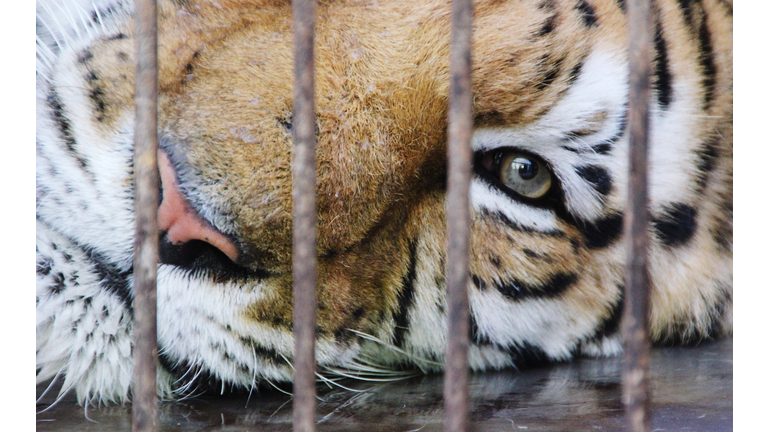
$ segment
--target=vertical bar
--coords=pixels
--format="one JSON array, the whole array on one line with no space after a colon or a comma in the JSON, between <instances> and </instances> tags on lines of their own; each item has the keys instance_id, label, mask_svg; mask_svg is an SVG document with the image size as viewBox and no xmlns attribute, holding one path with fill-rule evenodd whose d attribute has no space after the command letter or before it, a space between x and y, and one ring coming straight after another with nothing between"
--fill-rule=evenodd
<instances>
[{"instance_id":1,"label":"vertical bar","mask_svg":"<svg viewBox=\"0 0 768 432\"><path fill-rule=\"evenodd\" d=\"M137 0L135 14L136 75L134 101L136 112L135 123L134 172L134 198L136 226L134 249L134 351L132 431L157 431L157 403L156 380L157 347L156 312L156 284L158 253L157 213L158 209L157 127L157 99L158 89L157 66L157 23L156 0Z\"/></svg>"},{"instance_id":2,"label":"vertical bar","mask_svg":"<svg viewBox=\"0 0 768 432\"><path fill-rule=\"evenodd\" d=\"M648 335L649 277L647 269L647 231L648 221L647 198L647 159L651 58L651 9L649 0L628 0L627 11L629 31L629 65L630 69L629 118L630 143L629 152L629 197L624 229L628 240L628 258L626 272L626 303L623 320L623 331L625 342L625 350L623 380L623 396L627 414L628 430L633 432L650 431L650 357Z\"/></svg>"},{"instance_id":3,"label":"vertical bar","mask_svg":"<svg viewBox=\"0 0 768 432\"><path fill-rule=\"evenodd\" d=\"M315 372L316 264L315 142L314 83L314 22L315 0L293 0L294 51L294 90L293 129L294 137L293 160L293 324L295 343L293 390L293 430L297 432L313 432L315 424Z\"/></svg>"},{"instance_id":4,"label":"vertical bar","mask_svg":"<svg viewBox=\"0 0 768 432\"><path fill-rule=\"evenodd\" d=\"M469 186L471 175L471 138L473 123L473 112L471 82L471 49L473 8L471 0L452 0L452 39L450 63L450 104L448 116L448 185L447 210L448 254L446 263L447 283L447 317L448 321L444 399L445 405L445 430L449 432L462 432L468 429L468 367L469 321L467 286L469 267L470 220L469 211Z\"/></svg>"}]
</instances>

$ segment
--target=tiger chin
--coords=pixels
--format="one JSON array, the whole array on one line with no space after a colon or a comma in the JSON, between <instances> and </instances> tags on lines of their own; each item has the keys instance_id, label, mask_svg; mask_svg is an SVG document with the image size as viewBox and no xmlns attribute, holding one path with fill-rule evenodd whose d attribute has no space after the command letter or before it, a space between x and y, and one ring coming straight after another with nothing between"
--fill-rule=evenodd
<instances>
[{"instance_id":1,"label":"tiger chin","mask_svg":"<svg viewBox=\"0 0 768 432\"><path fill-rule=\"evenodd\" d=\"M473 42L474 170L471 187L470 367L474 370L516 369L583 356L610 356L619 353L625 247L622 230L626 204L628 160L628 80L626 18L623 2L611 0L477 1ZM291 271L292 34L290 1L167 0L159 2L159 127L161 262L158 267L159 394L172 399L213 385L223 391L291 380L293 358ZM446 159L450 9L449 1L337 1L320 1L316 26L317 248L318 256L316 357L320 374L338 376L387 376L410 370L441 371L445 349ZM37 381L63 381L62 393L75 389L81 404L128 401L132 371L133 102L134 47L131 1L40 0L37 5ZM732 333L732 2L657 0L653 9L654 46L649 158L650 216L651 336L655 343L691 343Z\"/></svg>"}]
</instances>

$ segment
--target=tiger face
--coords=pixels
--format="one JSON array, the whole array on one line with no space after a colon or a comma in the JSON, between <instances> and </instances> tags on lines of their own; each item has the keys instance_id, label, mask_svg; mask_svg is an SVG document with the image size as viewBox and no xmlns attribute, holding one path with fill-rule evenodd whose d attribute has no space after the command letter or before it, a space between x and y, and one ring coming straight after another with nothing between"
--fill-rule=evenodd
<instances>
[{"instance_id":1,"label":"tiger face","mask_svg":"<svg viewBox=\"0 0 768 432\"><path fill-rule=\"evenodd\" d=\"M471 184L470 366L475 370L511 368L587 355L612 355L621 351L618 328L622 305L625 252L622 230L627 191L628 137L626 131L628 84L626 19L622 2L609 0L476 1L473 47L474 175ZM238 388L291 379L293 351L291 269L292 37L290 1L169 0L160 2L159 101L161 263L158 268L158 337L161 365L159 389L167 397L209 384ZM446 164L450 1L320 1L316 24L317 254L317 361L321 374L370 374L410 367L439 371L445 351ZM50 2L38 3L37 168L37 381L65 374L64 391L75 388L81 401L119 401L127 398L131 375L133 206L133 35L130 4L119 0ZM691 342L732 332L732 27L730 3L717 1L655 2L655 51L649 163L650 213L651 334L655 342Z\"/></svg>"}]
</instances>

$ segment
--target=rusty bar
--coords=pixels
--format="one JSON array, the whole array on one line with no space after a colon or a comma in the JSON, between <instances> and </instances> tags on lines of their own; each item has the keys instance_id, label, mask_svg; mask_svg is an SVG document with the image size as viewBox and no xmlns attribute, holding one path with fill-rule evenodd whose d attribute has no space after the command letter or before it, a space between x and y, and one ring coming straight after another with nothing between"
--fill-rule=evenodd
<instances>
[{"instance_id":1,"label":"rusty bar","mask_svg":"<svg viewBox=\"0 0 768 432\"><path fill-rule=\"evenodd\" d=\"M629 32L629 66L630 70L629 109L629 197L624 229L628 243L628 258L625 278L626 286L626 303L623 319L623 332L625 343L623 382L623 395L629 432L650 432L651 413L650 408L650 353L648 335L648 316L650 289L647 267L647 232L648 220L647 197L647 156L652 39L651 30L651 9L649 0L631 0L626 3Z\"/></svg>"},{"instance_id":2,"label":"rusty bar","mask_svg":"<svg viewBox=\"0 0 768 432\"><path fill-rule=\"evenodd\" d=\"M157 431L157 401L156 380L157 346L156 303L156 285L158 254L158 231L157 226L158 192L157 141L157 96L158 92L157 63L157 17L156 0L137 0L135 4L135 28L136 74L134 98L136 112L135 121L134 174L134 198L136 226L134 245L134 356L132 408L132 431Z\"/></svg>"},{"instance_id":3,"label":"rusty bar","mask_svg":"<svg viewBox=\"0 0 768 432\"><path fill-rule=\"evenodd\" d=\"M445 409L444 430L450 432L463 432L467 430L469 401L468 394L468 366L469 320L467 286L469 270L470 220L469 207L469 190L472 160L471 140L473 123L473 111L471 83L471 48L473 9L471 0L452 0L452 39L450 63L450 104L448 116L448 175L447 220L448 254L446 263L447 285L447 344L445 364L445 382L444 395Z\"/></svg>"},{"instance_id":4,"label":"rusty bar","mask_svg":"<svg viewBox=\"0 0 768 432\"><path fill-rule=\"evenodd\" d=\"M295 342L293 389L293 430L297 432L311 432L315 430L315 363L316 277L316 214L315 181L315 124L314 101L314 22L315 0L293 0L294 47L293 128L294 139L293 160L293 323Z\"/></svg>"}]
</instances>

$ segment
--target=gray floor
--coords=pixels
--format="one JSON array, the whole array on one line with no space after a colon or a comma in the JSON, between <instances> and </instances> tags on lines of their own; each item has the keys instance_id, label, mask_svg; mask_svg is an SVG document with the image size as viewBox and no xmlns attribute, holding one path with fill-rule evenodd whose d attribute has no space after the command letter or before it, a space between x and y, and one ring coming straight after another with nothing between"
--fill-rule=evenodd
<instances>
[{"instance_id":1,"label":"gray floor","mask_svg":"<svg viewBox=\"0 0 768 432\"><path fill-rule=\"evenodd\" d=\"M470 379L472 431L624 431L620 381L621 359L583 359L572 363L518 372L510 371L472 375ZM731 431L733 421L733 345L731 339L688 348L654 348L652 355L653 431ZM365 391L356 393L344 390L319 390L322 401L318 401L318 431L441 431L442 403L442 377L438 375L379 385L351 381L344 384ZM205 397L179 402L161 403L159 420L161 431L291 431L291 399L280 392L262 390L260 394L253 394L246 408L247 396ZM89 408L86 419L83 409L69 396L49 410L37 415L37 431L130 431L130 406ZM36 406L39 411L47 408L52 401L48 396ZM39 385L38 396L45 389Z\"/></svg>"}]
</instances>

